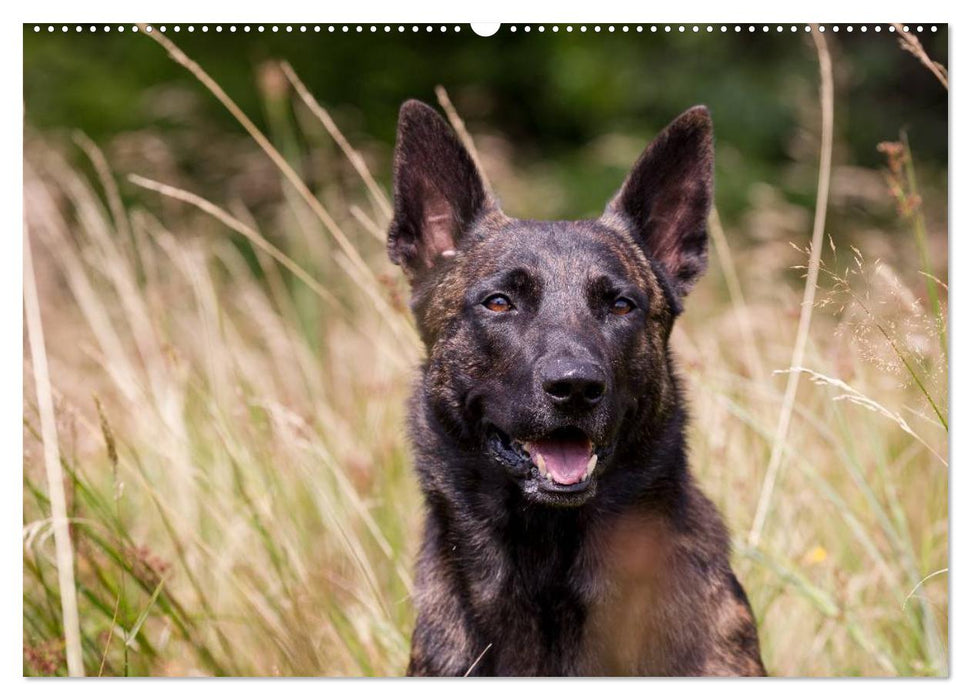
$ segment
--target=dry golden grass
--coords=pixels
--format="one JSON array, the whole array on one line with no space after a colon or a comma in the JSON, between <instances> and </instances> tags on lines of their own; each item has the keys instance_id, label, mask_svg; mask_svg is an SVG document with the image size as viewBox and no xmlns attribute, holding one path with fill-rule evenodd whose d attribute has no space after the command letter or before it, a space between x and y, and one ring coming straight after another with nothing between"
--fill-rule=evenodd
<instances>
[{"instance_id":1,"label":"dry golden grass","mask_svg":"<svg viewBox=\"0 0 971 700\"><path fill-rule=\"evenodd\" d=\"M44 328L78 592L80 654L86 674L398 675L405 667L412 616L409 597L421 506L404 435L405 400L420 351L405 307L401 275L386 262L381 236L388 217L387 197L353 160L361 186L312 192L268 140L259 144L280 167L284 196L272 230L262 231L239 202L214 203L143 178L133 180L165 215L122 203L116 175L90 142L78 140L98 176L92 182L39 139L27 137L25 204ZM690 444L693 469L736 535L735 563L758 616L766 666L778 675L941 675L947 673L948 470L945 287L933 279L937 308L916 295L936 269L906 248L893 260L838 245L823 250L820 289L800 368L790 366L802 295L790 268L806 264L805 240L774 239L735 252L715 219L711 272L693 293L674 339L693 413ZM45 483L43 424L33 380L40 368L24 348L24 671L31 674L62 674L67 671L50 494ZM782 464L757 545L747 543L791 371L802 376L780 453ZM334 125L287 66L282 71L297 89L294 107ZM902 223L915 232L916 252L932 233L918 204L902 211ZM917 194L909 151L901 150L896 182L906 203ZM888 232L874 231L874 249Z\"/></svg>"}]
</instances>

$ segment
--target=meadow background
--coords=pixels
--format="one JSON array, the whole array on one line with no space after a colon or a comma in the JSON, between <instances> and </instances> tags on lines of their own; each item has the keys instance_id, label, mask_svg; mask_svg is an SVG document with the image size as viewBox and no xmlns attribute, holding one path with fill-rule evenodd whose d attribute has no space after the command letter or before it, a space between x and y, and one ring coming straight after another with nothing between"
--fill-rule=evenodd
<instances>
[{"instance_id":1,"label":"meadow background","mask_svg":"<svg viewBox=\"0 0 971 700\"><path fill-rule=\"evenodd\" d=\"M383 238L390 212L390 166L397 107L410 96L441 105L462 122L506 211L515 217L566 218L597 216L649 139L685 108L702 102L711 108L716 131L716 192L709 272L692 293L673 339L693 412L690 447L694 472L733 530L736 570L753 603L769 673L789 676L948 675L947 87L888 27L825 32L825 58L806 32L664 31L522 26L482 39L468 29L321 31L167 30L177 58L145 33L36 31L24 26L24 204L31 263L25 267L23 530L23 668L25 675L151 675L401 675L406 665L412 614L409 597L422 512L404 431L404 404L420 355L401 272L386 261ZM811 264L809 244L820 209L820 154L829 134L820 88L820 61L831 67L834 119L820 265ZM802 358L797 349L807 269L818 278ZM916 35L931 59L947 64L947 27Z\"/></svg>"}]
</instances>

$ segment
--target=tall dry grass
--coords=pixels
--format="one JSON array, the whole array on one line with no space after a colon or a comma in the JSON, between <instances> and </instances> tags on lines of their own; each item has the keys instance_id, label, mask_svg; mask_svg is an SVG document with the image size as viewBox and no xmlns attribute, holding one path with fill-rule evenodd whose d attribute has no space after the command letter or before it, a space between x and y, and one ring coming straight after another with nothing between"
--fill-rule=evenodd
<instances>
[{"instance_id":1,"label":"tall dry grass","mask_svg":"<svg viewBox=\"0 0 971 700\"><path fill-rule=\"evenodd\" d=\"M367 167L289 66L276 69L308 143L332 137L358 177L355 185L309 187L300 177L300 162L243 123L278 169L282 200L268 227L237 201L214 202L136 173L116 173L95 146L80 136L75 147L91 166L70 166L61 150L28 133L25 163L25 203L44 329L78 597L80 656L89 675L398 675L405 667L412 614L409 598L421 507L403 432L406 394L420 353L403 301L407 290L383 254L388 201ZM674 339L693 412L690 445L695 472L736 533L735 564L758 617L766 666L779 675L939 675L947 673L948 525L946 298L942 264L926 251L937 226L926 221L909 148L899 143L886 170L901 212L896 227L913 231L914 245L891 258L832 240L820 253L819 288L800 367L791 365L803 291L792 283L792 266L806 265L808 240L773 238L739 251L714 217L712 270L690 300ZM55 529L46 477L42 402L24 381L24 672L61 675L67 670ZM747 541L775 441L784 462L756 545ZM788 376L802 376L783 441L776 440ZM135 183L148 206L126 203L118 189ZM209 88L218 91L191 59L165 47ZM862 235L880 252L889 230ZM25 348L25 380L42 370Z\"/></svg>"}]
</instances>

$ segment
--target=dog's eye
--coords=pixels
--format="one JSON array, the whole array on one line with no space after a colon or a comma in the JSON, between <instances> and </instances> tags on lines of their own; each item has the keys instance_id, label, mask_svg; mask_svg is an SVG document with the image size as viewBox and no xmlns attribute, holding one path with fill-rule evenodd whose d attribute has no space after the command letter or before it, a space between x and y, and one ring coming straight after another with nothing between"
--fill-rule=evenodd
<instances>
[{"instance_id":1,"label":"dog's eye","mask_svg":"<svg viewBox=\"0 0 971 700\"><path fill-rule=\"evenodd\" d=\"M509 298L501 294L493 294L483 301L483 305L492 312L501 313L509 311L514 308Z\"/></svg>"},{"instance_id":2,"label":"dog's eye","mask_svg":"<svg viewBox=\"0 0 971 700\"><path fill-rule=\"evenodd\" d=\"M613 301L610 307L610 312L615 315L625 315L631 312L635 307L634 303L628 299L623 297L619 297Z\"/></svg>"}]
</instances>

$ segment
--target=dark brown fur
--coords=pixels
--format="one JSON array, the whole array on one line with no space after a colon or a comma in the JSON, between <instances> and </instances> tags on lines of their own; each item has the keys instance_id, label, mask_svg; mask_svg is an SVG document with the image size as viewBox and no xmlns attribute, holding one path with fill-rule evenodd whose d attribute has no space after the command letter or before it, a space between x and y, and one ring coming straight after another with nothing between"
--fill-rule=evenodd
<instances>
[{"instance_id":1,"label":"dark brown fur","mask_svg":"<svg viewBox=\"0 0 971 700\"><path fill-rule=\"evenodd\" d=\"M688 470L684 440L685 407L667 344L683 299L706 265L706 220L712 197L711 123L705 108L690 109L654 140L600 220L542 223L509 218L498 208L458 139L431 108L413 101L402 106L395 162L395 217L389 233L389 255L404 268L412 284L412 307L428 353L411 404L411 433L427 514L416 579L416 616L409 675L763 675L755 623L745 594L729 566L729 538L716 508L699 490ZM564 435L586 438L599 459L586 482L566 487L544 478L516 446ZM498 293L509 305L508 311L494 312L486 302ZM622 314L611 311L619 298L633 307ZM571 394L553 386L565 377Z\"/></svg>"}]
</instances>

